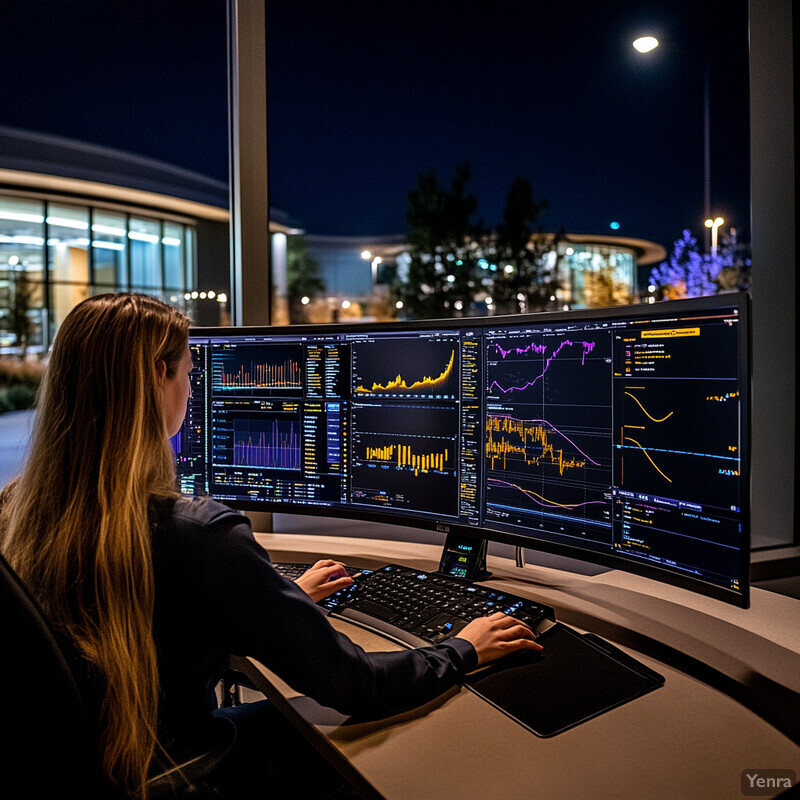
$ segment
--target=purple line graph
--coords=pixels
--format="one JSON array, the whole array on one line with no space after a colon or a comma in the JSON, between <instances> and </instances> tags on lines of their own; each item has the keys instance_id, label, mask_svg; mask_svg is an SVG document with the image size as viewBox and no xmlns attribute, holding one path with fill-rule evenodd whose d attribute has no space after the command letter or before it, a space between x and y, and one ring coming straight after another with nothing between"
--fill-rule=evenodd
<instances>
[{"instance_id":1,"label":"purple line graph","mask_svg":"<svg viewBox=\"0 0 800 800\"><path fill-rule=\"evenodd\" d=\"M234 426L234 464L241 466L260 467L295 470L301 467L300 433L295 431L294 422L289 422L274 420L266 429L252 428L248 423L240 423Z\"/></svg>"},{"instance_id":2,"label":"purple line graph","mask_svg":"<svg viewBox=\"0 0 800 800\"><path fill-rule=\"evenodd\" d=\"M495 389L504 394L523 391L532 387L545 376L551 364L558 356L565 347L581 346L581 366L585 365L586 358L595 348L595 341L574 341L567 339L558 344L552 353L546 360L540 374L531 380L519 385L504 387L496 380L491 382L487 388L489 394ZM532 342L527 346L523 348L513 348L506 350L496 343L493 345L502 359L512 355L526 356L530 354L545 355L547 350L547 344L540 345Z\"/></svg>"}]
</instances>

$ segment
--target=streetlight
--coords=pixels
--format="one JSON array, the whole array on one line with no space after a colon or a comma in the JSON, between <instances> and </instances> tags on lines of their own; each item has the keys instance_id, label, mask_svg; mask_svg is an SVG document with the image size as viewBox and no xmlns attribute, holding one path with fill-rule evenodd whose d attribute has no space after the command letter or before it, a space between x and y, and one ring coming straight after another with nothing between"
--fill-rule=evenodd
<instances>
[{"instance_id":1,"label":"streetlight","mask_svg":"<svg viewBox=\"0 0 800 800\"><path fill-rule=\"evenodd\" d=\"M651 51L658 47L659 43L658 39L652 36L646 36L635 39L632 46L640 53L646 53Z\"/></svg>"},{"instance_id":2,"label":"streetlight","mask_svg":"<svg viewBox=\"0 0 800 800\"><path fill-rule=\"evenodd\" d=\"M704 221L705 226L711 230L711 251L712 257L716 256L718 240L718 229L724 222L723 218L718 216L714 219L708 218Z\"/></svg>"}]
</instances>

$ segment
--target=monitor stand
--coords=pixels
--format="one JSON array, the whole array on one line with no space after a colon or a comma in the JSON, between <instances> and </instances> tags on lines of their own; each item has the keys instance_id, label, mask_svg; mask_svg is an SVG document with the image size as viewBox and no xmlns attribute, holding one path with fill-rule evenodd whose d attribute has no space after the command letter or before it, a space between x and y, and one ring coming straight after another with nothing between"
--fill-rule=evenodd
<instances>
[{"instance_id":1,"label":"monitor stand","mask_svg":"<svg viewBox=\"0 0 800 800\"><path fill-rule=\"evenodd\" d=\"M469 582L487 579L492 575L487 569L486 562L488 543L487 539L448 533L436 573Z\"/></svg>"}]
</instances>

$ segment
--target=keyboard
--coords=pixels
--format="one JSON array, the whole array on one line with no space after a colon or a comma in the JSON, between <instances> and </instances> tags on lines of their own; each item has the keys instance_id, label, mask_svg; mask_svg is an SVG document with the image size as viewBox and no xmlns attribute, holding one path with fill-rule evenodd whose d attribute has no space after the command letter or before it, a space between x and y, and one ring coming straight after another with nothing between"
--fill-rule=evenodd
<instances>
[{"instance_id":1,"label":"keyboard","mask_svg":"<svg viewBox=\"0 0 800 800\"><path fill-rule=\"evenodd\" d=\"M509 593L478 584L464 582L444 575L417 570L395 564L390 564L373 571L364 570L352 585L320 601L319 605L327 609L330 614L380 632L398 641L415 647L438 643L456 634L475 618L501 611L525 622L539 635L556 623L553 608Z\"/></svg>"}]
</instances>

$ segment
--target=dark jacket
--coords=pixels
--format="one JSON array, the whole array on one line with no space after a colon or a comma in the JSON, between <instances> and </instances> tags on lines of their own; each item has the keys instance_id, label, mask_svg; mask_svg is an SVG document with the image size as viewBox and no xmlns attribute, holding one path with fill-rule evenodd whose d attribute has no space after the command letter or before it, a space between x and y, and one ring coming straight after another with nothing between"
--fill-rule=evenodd
<instances>
[{"instance_id":1,"label":"dark jacket","mask_svg":"<svg viewBox=\"0 0 800 800\"><path fill-rule=\"evenodd\" d=\"M296 585L277 573L266 552L254 539L248 518L214 500L186 498L153 506L153 553L155 573L155 633L161 681L160 725L163 744L191 737L216 706L214 688L224 673L229 654L254 657L296 690L343 713L364 718L384 717L423 704L452 687L478 664L473 646L465 640L455 639L441 645L413 650L369 654L333 629L323 611Z\"/></svg>"}]
</instances>

